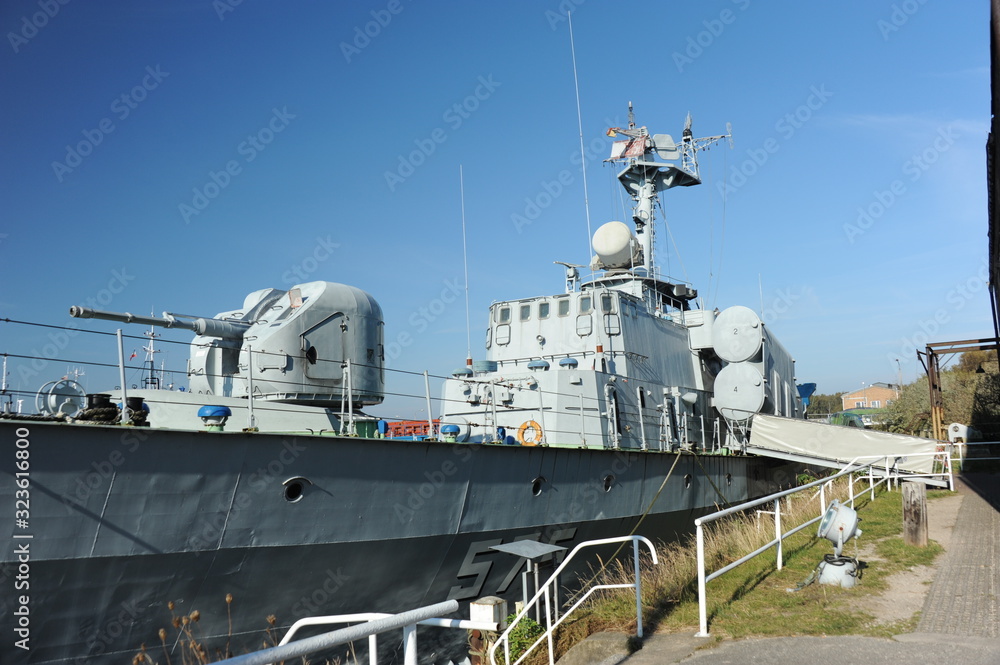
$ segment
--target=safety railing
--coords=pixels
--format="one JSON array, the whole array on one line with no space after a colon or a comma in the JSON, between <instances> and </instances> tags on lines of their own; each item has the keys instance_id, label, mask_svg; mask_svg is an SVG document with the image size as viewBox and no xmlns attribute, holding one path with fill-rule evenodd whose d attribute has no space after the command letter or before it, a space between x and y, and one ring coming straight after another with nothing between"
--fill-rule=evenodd
<instances>
[{"instance_id":1,"label":"safety railing","mask_svg":"<svg viewBox=\"0 0 1000 665\"><path fill-rule=\"evenodd\" d=\"M497 665L496 651L503 648L504 665L519 665L543 642L547 642L549 664L554 665L554 653L553 632L568 616L582 605L593 593L602 590L631 588L635 590L637 629L638 638L643 636L639 553L639 543L645 544L649 549L653 565L658 563L654 545L644 536L627 536L587 541L579 544L568 554L560 565L511 622L490 649L489 654L492 665ZM627 584L600 584L589 587L572 606L567 609L553 622L553 615L557 609L554 605L559 574L564 570L579 551L585 548L631 541L633 549L634 582ZM524 618L538 605L541 600L544 604L545 631L516 659L511 663L510 644L510 636Z\"/></svg>"},{"instance_id":2,"label":"safety railing","mask_svg":"<svg viewBox=\"0 0 1000 665\"><path fill-rule=\"evenodd\" d=\"M878 484L888 482L892 469L887 457L865 463L855 462L849 463L847 468L832 476L795 488L779 492L734 506L702 517L695 520L698 575L699 621L699 629L698 636L708 636L707 603L706 583L743 564L773 547L776 547L777 561L777 569L781 570L783 563L782 543L784 539L821 520L825 509L825 489L832 481L844 476L851 476L858 471L869 469L869 487L872 492ZM705 525L727 516L752 509L768 503L774 504L775 538L759 548L711 573L706 572L704 529ZM782 532L780 499L808 490L819 487L822 509L818 516L786 532ZM884 476L876 482L871 469L879 460L884 460ZM851 506L855 498L853 476L849 483Z\"/></svg>"},{"instance_id":3,"label":"safety railing","mask_svg":"<svg viewBox=\"0 0 1000 665\"><path fill-rule=\"evenodd\" d=\"M994 441L973 441L950 444L953 452L952 454L957 453L957 456L951 456L949 460L953 463L957 462L963 469L966 461L972 462L995 461L1000 460L1000 457L992 456L969 456L967 448L983 447L990 446L1000 448L1000 442Z\"/></svg>"},{"instance_id":4,"label":"safety railing","mask_svg":"<svg viewBox=\"0 0 1000 665\"><path fill-rule=\"evenodd\" d=\"M300 620L294 624L278 646L220 661L229 665L268 665L302 657L367 637L369 638L371 665L377 664L377 643L374 638L379 633L402 628L404 632L404 665L417 665L416 624L454 626L455 620L433 619L439 615L457 612L459 605L457 601L451 600L392 615L375 614L343 615L332 617L318 617ZM359 620L366 621L360 624L291 642L292 635L304 626L351 622ZM496 624L476 624L474 628L490 630L496 630ZM456 622L470 624L473 622Z\"/></svg>"},{"instance_id":5,"label":"safety railing","mask_svg":"<svg viewBox=\"0 0 1000 665\"><path fill-rule=\"evenodd\" d=\"M454 376L399 369L347 359L320 358L316 362L323 372L342 374L343 386L329 411L333 417L328 429L302 428L302 433L374 436L375 419L362 416L355 403L375 396L366 392L364 375L385 374L384 402L375 411L393 430L411 426L412 419L420 419L423 437L438 438L436 413L453 414L479 423L477 435L494 444L506 441L498 432L512 433L534 417L538 419L543 443L558 446L611 447L606 438L609 411L604 393L582 394L570 401L559 390L535 384L529 391L537 397L512 409L500 407L492 397L473 408L466 397L442 396L441 383L456 380ZM126 352L129 340L133 346L150 344L148 336L33 323L0 318L0 324L35 327L73 341L71 346L53 345L54 355L0 353L16 372L19 366L30 366L32 377L49 365L53 376L62 376L66 365L76 368L62 379L83 393L94 392L74 379L86 376L86 383L100 391L115 394L114 402L127 403L128 394L141 389L146 405L163 413L178 400L172 394L192 379L187 369L156 368L148 357L144 362ZM662 396L647 402L637 389L621 389L618 408L622 422L632 428L622 430L622 450L694 448L713 452L722 447L720 421L686 413L673 387L651 381L643 381L644 395L654 394ZM294 411L315 415L316 407L292 405L274 395L303 392L300 380L268 378L273 394L248 400L234 409L228 425L253 431L290 432L285 416ZM240 379L232 388L232 396L259 395L259 371L249 371L286 363L286 356L247 345L247 367L236 375L224 376L202 369L196 375L203 380ZM57 416L55 408L45 413L38 407L41 391L27 387L12 387L0 381L0 417L40 419ZM186 356L191 340L157 338L156 343L162 350L175 347ZM511 383L485 377L475 377L464 380L471 384ZM94 362L86 357L100 354L108 350L108 362ZM580 354L541 355L552 362ZM43 390L64 381L45 381L40 377ZM524 386L535 380L525 367ZM200 428L201 422L194 419L183 427ZM68 418L83 408L58 412ZM385 413L420 414L389 416ZM117 420L127 417L123 409Z\"/></svg>"}]
</instances>

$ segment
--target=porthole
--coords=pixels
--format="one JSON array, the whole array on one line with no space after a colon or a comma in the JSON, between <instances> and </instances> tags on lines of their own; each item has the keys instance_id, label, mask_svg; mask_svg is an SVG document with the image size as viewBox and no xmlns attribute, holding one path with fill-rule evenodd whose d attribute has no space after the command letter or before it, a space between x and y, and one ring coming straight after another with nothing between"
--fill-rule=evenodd
<instances>
[{"instance_id":1,"label":"porthole","mask_svg":"<svg viewBox=\"0 0 1000 665\"><path fill-rule=\"evenodd\" d=\"M684 482L684 486L686 490L687 489L691 487L692 482L692 478L691 474L686 474L683 478Z\"/></svg>"},{"instance_id":2,"label":"porthole","mask_svg":"<svg viewBox=\"0 0 1000 665\"><path fill-rule=\"evenodd\" d=\"M310 485L313 483L304 477L295 477L287 479L283 483L283 496L286 501L290 503L295 503L301 500L305 492L306 485Z\"/></svg>"},{"instance_id":3,"label":"porthole","mask_svg":"<svg viewBox=\"0 0 1000 665\"><path fill-rule=\"evenodd\" d=\"M610 492L614 485L615 481L615 476L610 474L604 477L603 482L604 492Z\"/></svg>"},{"instance_id":4,"label":"porthole","mask_svg":"<svg viewBox=\"0 0 1000 665\"><path fill-rule=\"evenodd\" d=\"M539 496L542 492L543 485L545 482L545 478L541 476L535 478L532 482L531 489L533 496Z\"/></svg>"}]
</instances>

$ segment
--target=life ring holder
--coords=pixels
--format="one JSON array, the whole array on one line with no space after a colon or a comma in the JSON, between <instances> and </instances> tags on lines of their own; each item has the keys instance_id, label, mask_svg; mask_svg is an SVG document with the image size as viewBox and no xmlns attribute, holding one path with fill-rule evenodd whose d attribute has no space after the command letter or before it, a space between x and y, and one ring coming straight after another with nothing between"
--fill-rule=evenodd
<instances>
[{"instance_id":1,"label":"life ring holder","mask_svg":"<svg viewBox=\"0 0 1000 665\"><path fill-rule=\"evenodd\" d=\"M543 437L543 431L539 423L533 420L528 420L521 425L517 432L517 439L520 444L526 446L535 446L541 444ZM535 433L533 437L529 433L531 431Z\"/></svg>"}]
</instances>

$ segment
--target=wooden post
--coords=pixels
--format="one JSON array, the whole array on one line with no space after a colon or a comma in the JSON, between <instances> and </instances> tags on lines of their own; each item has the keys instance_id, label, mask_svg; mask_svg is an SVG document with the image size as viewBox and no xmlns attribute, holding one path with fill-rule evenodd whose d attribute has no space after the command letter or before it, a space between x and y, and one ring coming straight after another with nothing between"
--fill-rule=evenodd
<instances>
[{"instance_id":1,"label":"wooden post","mask_svg":"<svg viewBox=\"0 0 1000 665\"><path fill-rule=\"evenodd\" d=\"M928 531L926 497L926 484L918 482L904 482L902 488L904 543L925 548L928 544Z\"/></svg>"}]
</instances>

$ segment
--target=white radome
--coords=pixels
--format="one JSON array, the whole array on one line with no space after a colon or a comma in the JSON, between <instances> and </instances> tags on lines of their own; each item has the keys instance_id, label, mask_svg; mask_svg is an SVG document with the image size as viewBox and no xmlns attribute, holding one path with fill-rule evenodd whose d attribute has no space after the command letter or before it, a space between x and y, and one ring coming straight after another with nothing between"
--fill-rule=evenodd
<instances>
[{"instance_id":1,"label":"white radome","mask_svg":"<svg viewBox=\"0 0 1000 665\"><path fill-rule=\"evenodd\" d=\"M592 242L593 249L604 266L609 268L629 266L633 257L635 240L629 227L621 221L612 221L601 225L594 234Z\"/></svg>"}]
</instances>

